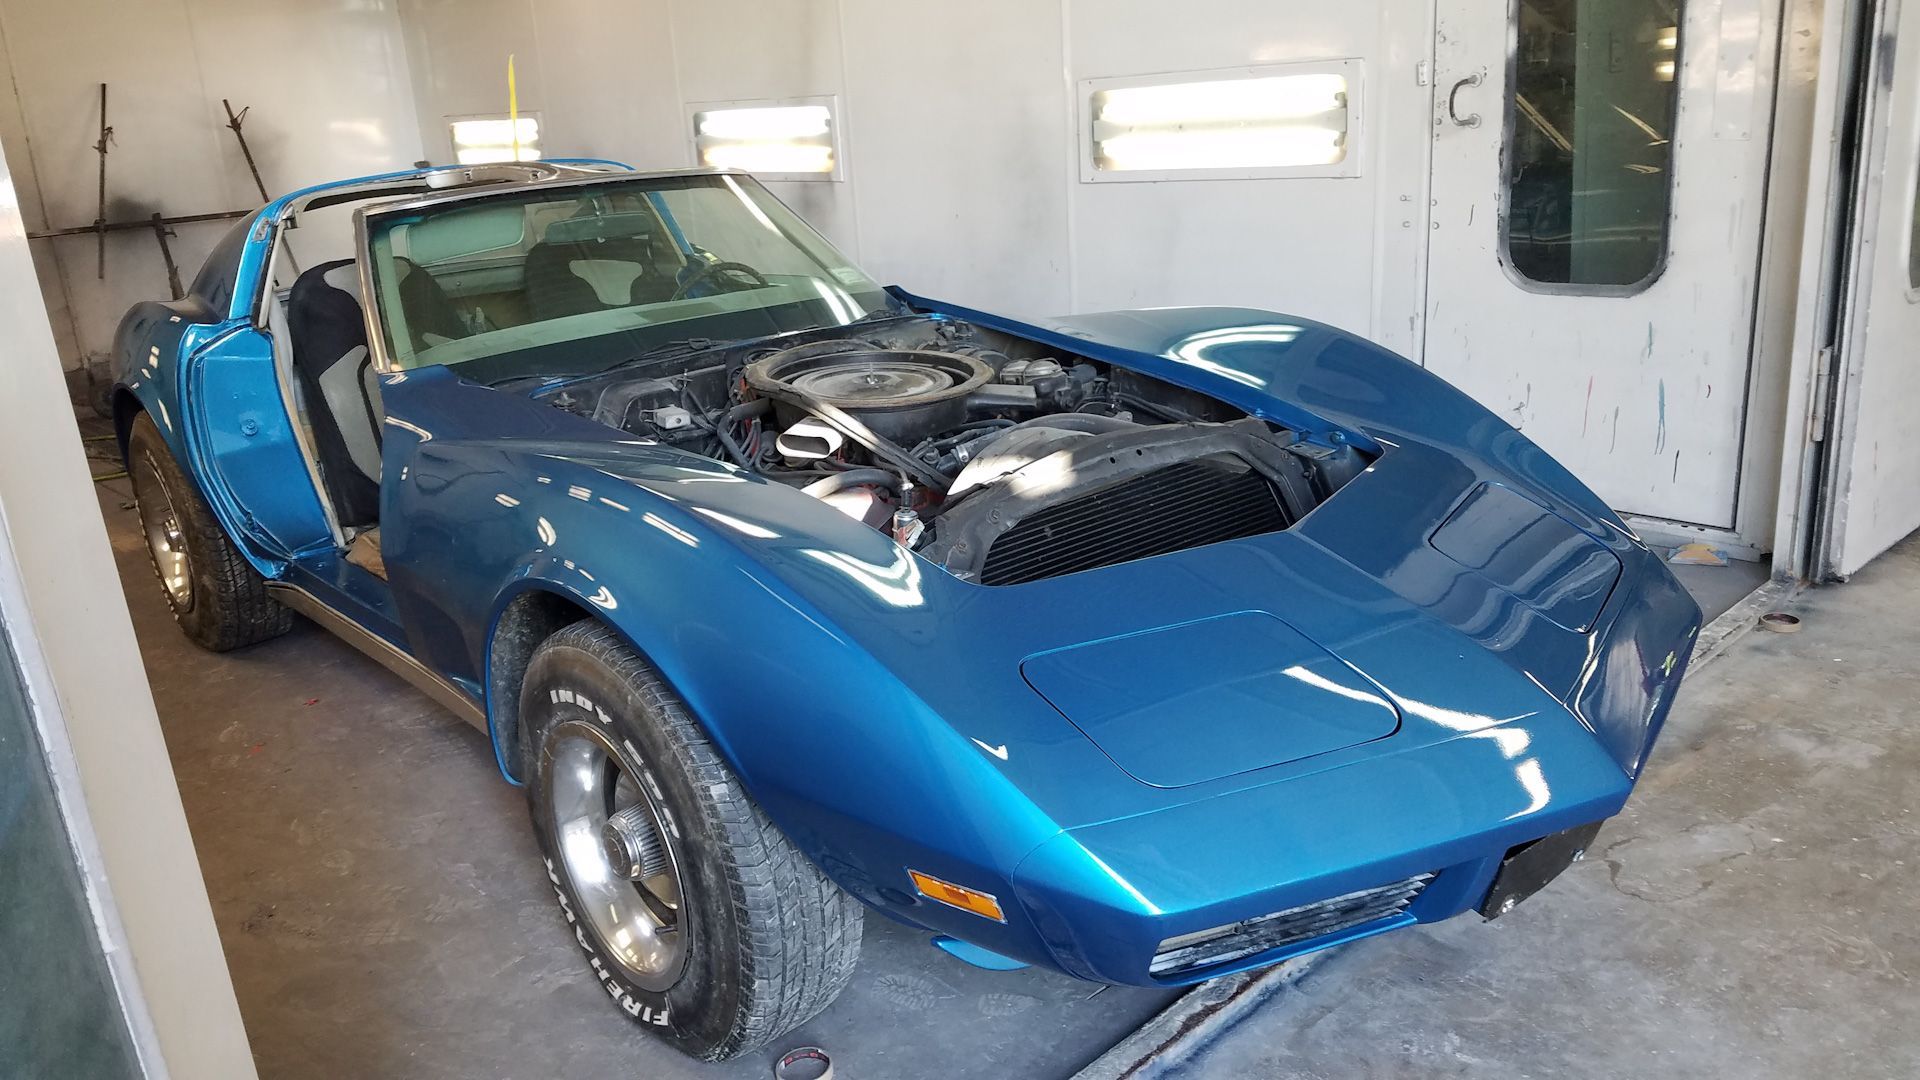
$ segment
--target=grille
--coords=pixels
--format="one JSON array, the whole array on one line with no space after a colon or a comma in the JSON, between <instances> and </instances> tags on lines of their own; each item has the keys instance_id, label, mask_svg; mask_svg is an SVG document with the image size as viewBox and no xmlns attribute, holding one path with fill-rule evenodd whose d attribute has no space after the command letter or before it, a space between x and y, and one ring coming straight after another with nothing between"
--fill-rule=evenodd
<instances>
[{"instance_id":1,"label":"grille","mask_svg":"<svg viewBox=\"0 0 1920 1080\"><path fill-rule=\"evenodd\" d=\"M1235 458L1180 462L1121 481L1029 514L992 542L979 577L985 585L1008 585L1048 578L1287 528L1290 522L1273 488L1264 477Z\"/></svg>"},{"instance_id":2,"label":"grille","mask_svg":"<svg viewBox=\"0 0 1920 1080\"><path fill-rule=\"evenodd\" d=\"M1433 878L1433 873L1424 873L1396 882L1228 925L1163 940L1150 966L1150 974L1157 976L1173 975L1242 958L1272 949L1296 944L1402 914Z\"/></svg>"}]
</instances>

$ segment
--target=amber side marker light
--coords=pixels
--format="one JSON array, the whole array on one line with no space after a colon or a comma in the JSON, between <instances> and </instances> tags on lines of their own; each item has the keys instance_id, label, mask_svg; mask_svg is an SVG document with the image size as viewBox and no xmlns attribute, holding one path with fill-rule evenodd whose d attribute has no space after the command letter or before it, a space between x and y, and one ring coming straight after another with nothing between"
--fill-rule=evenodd
<instances>
[{"instance_id":1,"label":"amber side marker light","mask_svg":"<svg viewBox=\"0 0 1920 1080\"><path fill-rule=\"evenodd\" d=\"M909 869L909 875L920 894L930 899L970 913L1004 923L1005 919L1000 905L994 896L933 877L919 871Z\"/></svg>"}]
</instances>

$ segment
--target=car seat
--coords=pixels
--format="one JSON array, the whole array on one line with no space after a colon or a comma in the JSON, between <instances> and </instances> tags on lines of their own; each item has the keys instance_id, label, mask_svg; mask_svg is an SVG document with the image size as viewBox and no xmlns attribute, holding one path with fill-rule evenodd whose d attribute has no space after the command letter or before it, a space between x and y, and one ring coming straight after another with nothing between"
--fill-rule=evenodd
<instances>
[{"instance_id":1,"label":"car seat","mask_svg":"<svg viewBox=\"0 0 1920 1080\"><path fill-rule=\"evenodd\" d=\"M639 230L641 215L626 213L602 216L582 216L555 222L529 251L524 264L524 285L530 319L539 321L619 307L659 302L671 298L676 286L669 270L672 260L664 255L649 235L616 235L619 230Z\"/></svg>"}]
</instances>

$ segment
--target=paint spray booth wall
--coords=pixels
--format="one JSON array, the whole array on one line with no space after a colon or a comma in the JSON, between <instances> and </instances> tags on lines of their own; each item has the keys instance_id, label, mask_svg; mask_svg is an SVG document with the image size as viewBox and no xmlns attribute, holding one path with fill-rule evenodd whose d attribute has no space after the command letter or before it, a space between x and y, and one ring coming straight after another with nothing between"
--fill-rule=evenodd
<instances>
[{"instance_id":1,"label":"paint spray booth wall","mask_svg":"<svg viewBox=\"0 0 1920 1080\"><path fill-rule=\"evenodd\" d=\"M1193 0L1174 21L1147 0L981 0L963 7L916 0L400 0L426 150L444 159L448 117L505 111L505 57L516 54L521 108L540 115L544 153L609 155L648 169L692 166L690 103L833 96L842 133L843 181L770 183L776 193L876 276L925 294L1017 314L1202 302L1275 307L1350 327L1404 349L1414 298L1375 285L1412 276L1386 272L1386 259L1412 264L1413 230L1379 228L1377 207L1402 195L1387 177L1419 177L1418 163L1381 157L1385 131L1424 139L1426 115L1391 96L1382 71L1356 177L1082 184L1074 109L1079 79L1160 71L1200 71L1364 55L1387 61L1427 32L1424 21L1387 17L1412 8L1399 0L1368 0L1333 10L1306 0Z\"/></svg>"},{"instance_id":2,"label":"paint spray booth wall","mask_svg":"<svg viewBox=\"0 0 1920 1080\"><path fill-rule=\"evenodd\" d=\"M320 180L405 166L421 156L395 0L62 0L0 0L0 142L16 168L22 212L29 230L90 225L97 214L99 83L109 83L108 120L114 130L107 163L108 220L194 214L257 207L261 201L222 111L221 98L252 108L245 130L271 195ZM167 294L166 276L154 236L143 230L108 235L105 279L97 277L94 236L33 241L35 261L64 366L74 368L87 355L108 352L117 322L130 303ZM226 227L225 223L180 225L172 247L187 281Z\"/></svg>"}]
</instances>

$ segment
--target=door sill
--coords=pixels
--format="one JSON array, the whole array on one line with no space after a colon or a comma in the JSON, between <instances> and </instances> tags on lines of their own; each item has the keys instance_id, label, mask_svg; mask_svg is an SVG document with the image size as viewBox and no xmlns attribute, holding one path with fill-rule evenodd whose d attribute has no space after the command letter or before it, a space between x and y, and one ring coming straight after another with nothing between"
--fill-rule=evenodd
<instances>
[{"instance_id":1,"label":"door sill","mask_svg":"<svg viewBox=\"0 0 1920 1080\"><path fill-rule=\"evenodd\" d=\"M1676 547L1690 543L1706 543L1725 552L1728 557L1749 562L1763 561L1770 553L1731 529L1702 526L1673 520L1622 513L1622 520L1651 547Z\"/></svg>"},{"instance_id":2,"label":"door sill","mask_svg":"<svg viewBox=\"0 0 1920 1080\"><path fill-rule=\"evenodd\" d=\"M413 657L298 586L270 581L265 584L274 600L308 618L403 679L484 733L488 731L488 722L483 707L455 684L427 668Z\"/></svg>"}]
</instances>

